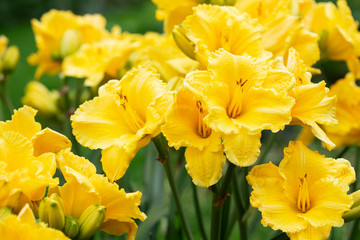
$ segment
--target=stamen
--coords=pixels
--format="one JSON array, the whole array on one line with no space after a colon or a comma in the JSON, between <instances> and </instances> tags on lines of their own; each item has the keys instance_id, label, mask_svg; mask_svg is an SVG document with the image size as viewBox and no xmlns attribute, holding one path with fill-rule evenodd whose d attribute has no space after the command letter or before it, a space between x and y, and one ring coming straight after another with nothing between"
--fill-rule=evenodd
<instances>
[{"instance_id":1,"label":"stamen","mask_svg":"<svg viewBox=\"0 0 360 240\"><path fill-rule=\"evenodd\" d=\"M227 113L230 118L235 118L239 116L241 112L242 108L243 87L247 82L248 80L243 81L243 79L241 78L237 81L236 82L236 87L230 103L227 108Z\"/></svg>"},{"instance_id":2,"label":"stamen","mask_svg":"<svg viewBox=\"0 0 360 240\"><path fill-rule=\"evenodd\" d=\"M310 208L310 204L309 191L307 181L307 174L305 174L305 176L300 178L299 192L297 201L297 205L298 209L304 212Z\"/></svg>"},{"instance_id":3,"label":"stamen","mask_svg":"<svg viewBox=\"0 0 360 240\"><path fill-rule=\"evenodd\" d=\"M135 110L134 111L128 103L128 99L126 95L125 96L122 89L119 90L118 95L120 99L120 104L123 108L125 112L125 117L126 121L130 127L134 132L136 132L143 127L145 123L144 122L141 117L137 114Z\"/></svg>"},{"instance_id":4,"label":"stamen","mask_svg":"<svg viewBox=\"0 0 360 240\"><path fill-rule=\"evenodd\" d=\"M205 116L204 111L202 107L202 105L200 101L198 101L197 100L196 105L199 110L198 120L197 129L198 133L201 137L206 138L211 135L211 129L207 127L205 123L203 122L204 114Z\"/></svg>"}]
</instances>

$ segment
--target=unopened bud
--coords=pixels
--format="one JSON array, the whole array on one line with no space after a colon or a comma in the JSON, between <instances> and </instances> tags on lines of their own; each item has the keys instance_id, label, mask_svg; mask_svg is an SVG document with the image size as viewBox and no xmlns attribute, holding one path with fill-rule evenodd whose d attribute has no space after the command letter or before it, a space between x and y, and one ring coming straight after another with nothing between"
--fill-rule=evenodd
<instances>
[{"instance_id":1,"label":"unopened bud","mask_svg":"<svg viewBox=\"0 0 360 240\"><path fill-rule=\"evenodd\" d=\"M12 212L12 209L9 207L7 206L0 209L0 222L4 221Z\"/></svg>"},{"instance_id":2,"label":"unopened bud","mask_svg":"<svg viewBox=\"0 0 360 240\"><path fill-rule=\"evenodd\" d=\"M17 65L19 60L20 55L19 50L17 46L11 46L7 48L2 58L2 71L5 75L10 73L13 72Z\"/></svg>"},{"instance_id":3,"label":"unopened bud","mask_svg":"<svg viewBox=\"0 0 360 240\"><path fill-rule=\"evenodd\" d=\"M186 36L186 32L184 28L180 25L175 25L173 31L173 38L178 47L182 50L184 54L185 54L190 58L194 60L196 59L195 56L195 44Z\"/></svg>"},{"instance_id":4,"label":"unopened bud","mask_svg":"<svg viewBox=\"0 0 360 240\"><path fill-rule=\"evenodd\" d=\"M47 116L48 116L52 114L57 115L60 111L58 107L58 102L60 98L60 95L58 91L50 91L46 86L41 83L37 81L32 81L27 84L27 85L25 89L25 95L22 99L22 103L26 105L30 106L38 110L40 114Z\"/></svg>"},{"instance_id":5,"label":"unopened bud","mask_svg":"<svg viewBox=\"0 0 360 240\"><path fill-rule=\"evenodd\" d=\"M100 227L105 219L106 207L102 206L100 204L96 204L89 206L81 215L79 220L80 228L78 238L79 240L88 239L95 234L95 233Z\"/></svg>"},{"instance_id":6,"label":"unopened bud","mask_svg":"<svg viewBox=\"0 0 360 240\"><path fill-rule=\"evenodd\" d=\"M73 53L78 50L82 43L83 39L82 40L82 35L80 31L73 29L69 29L63 34L60 45L60 54L62 58L64 58L69 55Z\"/></svg>"},{"instance_id":7,"label":"unopened bud","mask_svg":"<svg viewBox=\"0 0 360 240\"><path fill-rule=\"evenodd\" d=\"M71 216L67 216L65 219L65 226L63 231L65 234L67 236L72 239L76 237L78 235L80 227L79 222L77 219Z\"/></svg>"},{"instance_id":8,"label":"unopened bud","mask_svg":"<svg viewBox=\"0 0 360 240\"><path fill-rule=\"evenodd\" d=\"M61 202L58 202L58 199L54 200L55 199L50 197L46 197L41 200L39 207L39 217L43 222L48 223L49 227L61 230L64 228L65 222L65 213L63 204L61 199L60 198Z\"/></svg>"}]
</instances>

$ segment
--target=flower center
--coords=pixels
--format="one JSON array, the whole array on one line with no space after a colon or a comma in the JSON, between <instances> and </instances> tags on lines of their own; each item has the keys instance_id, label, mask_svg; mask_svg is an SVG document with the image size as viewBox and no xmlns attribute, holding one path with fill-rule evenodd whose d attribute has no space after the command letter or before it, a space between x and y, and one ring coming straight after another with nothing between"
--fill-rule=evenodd
<instances>
[{"instance_id":1,"label":"flower center","mask_svg":"<svg viewBox=\"0 0 360 240\"><path fill-rule=\"evenodd\" d=\"M201 137L206 138L211 135L211 129L207 127L203 120L205 114L200 101L198 101L197 100L196 105L199 110L198 120L197 129L198 133Z\"/></svg>"},{"instance_id":2,"label":"flower center","mask_svg":"<svg viewBox=\"0 0 360 240\"><path fill-rule=\"evenodd\" d=\"M227 113L230 118L235 118L239 116L241 112L242 108L243 89L243 87L246 83L248 80L243 81L243 79L241 78L237 81L236 82L236 86L230 103L227 108Z\"/></svg>"},{"instance_id":3,"label":"flower center","mask_svg":"<svg viewBox=\"0 0 360 240\"><path fill-rule=\"evenodd\" d=\"M304 212L310 208L310 204L309 191L307 181L307 174L305 174L305 176L300 178L299 192L297 201L297 205L298 209Z\"/></svg>"},{"instance_id":4,"label":"flower center","mask_svg":"<svg viewBox=\"0 0 360 240\"><path fill-rule=\"evenodd\" d=\"M137 114L135 110L132 109L128 102L128 100L127 96L123 94L123 90L121 88L120 91L119 90L118 95L120 99L120 104L123 108L125 112L125 117L126 121L129 126L135 133L144 126L145 123L144 122L142 118Z\"/></svg>"}]
</instances>

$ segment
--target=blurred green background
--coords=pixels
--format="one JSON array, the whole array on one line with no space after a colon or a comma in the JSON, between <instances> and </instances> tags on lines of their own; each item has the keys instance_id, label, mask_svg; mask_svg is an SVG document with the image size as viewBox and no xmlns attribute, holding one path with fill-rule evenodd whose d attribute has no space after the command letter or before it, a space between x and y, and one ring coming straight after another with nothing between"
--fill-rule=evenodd
<instances>
[{"instance_id":1,"label":"blurred green background","mask_svg":"<svg viewBox=\"0 0 360 240\"><path fill-rule=\"evenodd\" d=\"M155 20L155 14L156 6L149 0L93 0L87 1L75 0L0 0L0 34L7 36L10 45L18 45L21 57L17 68L8 81L7 86L8 91L15 108L22 107L21 100L24 94L25 85L33 78L36 67L28 64L26 59L32 53L36 52L34 37L30 23L31 18L40 19L42 14L53 8L72 11L76 14L97 13L103 14L107 20L107 28L109 29L115 24L120 25L123 30L135 33L144 33L148 31L162 32L162 23ZM175 207L171 197L169 188L160 163L153 160L158 156L152 143L140 151L132 162L124 178L120 180L120 186L125 188L126 192L139 190L143 192L142 209L148 215L148 219L145 223L140 225L137 239L149 239L149 235L154 239L183 239L178 218L174 217ZM175 159L171 166L176 166L176 176L179 181L178 187L182 193L182 198L185 208L195 239L200 239L200 234L198 229L192 197L191 179L184 169L184 161L176 159L176 153L173 153ZM277 140L266 159L278 164L283 156L283 148L287 146L289 141L295 139L301 128L296 126L290 126L277 135ZM334 62L328 61L322 63L321 67L323 71L322 75L314 77L315 81L326 79L329 85L346 74L346 65L342 62ZM266 239L277 234L269 228L262 227L260 223L260 215L257 211L250 220L248 225L249 229L249 239ZM201 207L203 214L206 233L210 233L211 200L211 192L203 188L198 188ZM44 76L41 82L51 89L58 89L61 83L57 76ZM360 20L360 0L349 0L348 3L352 10L355 19ZM340 150L329 152L320 148L320 143L316 141L310 146L314 149L319 149L328 156L335 156ZM117 238L98 233L95 239L117 239ZM352 149L344 156L352 162L354 157L354 149ZM231 239L240 239L236 226L232 232ZM337 230L332 236L336 239L342 239L341 235L343 230ZM83 153L88 157L101 154L97 151L93 154L83 149ZM270 136L270 132L264 131L262 141L266 142ZM231 213L236 210L231 202L227 207ZM48 126L46 121L40 121L44 127ZM155 234L150 233L153 229L158 229ZM264 150L265 143L261 149ZM349 227L347 223L344 228ZM240 183L246 186L245 182Z\"/></svg>"}]
</instances>

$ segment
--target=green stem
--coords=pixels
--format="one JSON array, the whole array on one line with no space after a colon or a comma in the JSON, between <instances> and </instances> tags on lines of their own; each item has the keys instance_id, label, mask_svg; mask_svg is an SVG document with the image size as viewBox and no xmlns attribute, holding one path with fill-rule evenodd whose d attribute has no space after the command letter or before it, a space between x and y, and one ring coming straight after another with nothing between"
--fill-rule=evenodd
<instances>
[{"instance_id":1,"label":"green stem","mask_svg":"<svg viewBox=\"0 0 360 240\"><path fill-rule=\"evenodd\" d=\"M358 170L360 167L360 147L356 147L356 157L355 161L354 166L356 173L356 179L358 179ZM354 188L355 190L358 189L358 181L355 181L354 184Z\"/></svg>"},{"instance_id":2,"label":"green stem","mask_svg":"<svg viewBox=\"0 0 360 240\"><path fill-rule=\"evenodd\" d=\"M203 239L206 240L208 239L206 234L202 218L201 210L198 197L197 190L196 186L194 184L190 184L192 185L194 201L195 206L196 216L198 221L199 229L200 227L200 232L202 236Z\"/></svg>"},{"instance_id":3,"label":"green stem","mask_svg":"<svg viewBox=\"0 0 360 240\"><path fill-rule=\"evenodd\" d=\"M257 164L259 165L263 163L264 163L264 161L267 155L271 149L273 145L276 141L276 140L278 133L271 133L270 139L268 140L264 150L263 151L260 157L259 158L259 159Z\"/></svg>"},{"instance_id":4,"label":"green stem","mask_svg":"<svg viewBox=\"0 0 360 240\"><path fill-rule=\"evenodd\" d=\"M167 175L168 180L174 199L181 220L182 226L188 239L191 240L193 239L191 231L188 223L185 217L185 215L177 187L175 182L173 173L169 165L169 153L167 143L165 139L162 135L158 135L157 137L153 138L153 141L157 149L161 159L159 160L161 161Z\"/></svg>"},{"instance_id":5,"label":"green stem","mask_svg":"<svg viewBox=\"0 0 360 240\"><path fill-rule=\"evenodd\" d=\"M213 190L214 191L212 203L211 223L211 240L216 240L220 239L220 230L221 224L222 208L222 204L218 204L218 199L219 189L217 184L216 184L211 187Z\"/></svg>"},{"instance_id":6,"label":"green stem","mask_svg":"<svg viewBox=\"0 0 360 240\"><path fill-rule=\"evenodd\" d=\"M243 220L243 217L245 213L245 209L243 207L241 203L241 199L239 189L238 181L235 173L235 175L232 182L233 184L234 193L237 210L238 214L237 213L240 235L242 240L247 240L247 235L246 220Z\"/></svg>"},{"instance_id":7,"label":"green stem","mask_svg":"<svg viewBox=\"0 0 360 240\"><path fill-rule=\"evenodd\" d=\"M5 82L3 82L2 84L1 82L0 89L0 96L3 101L4 102L9 114L11 115L9 116L11 116L14 110L13 104L12 103L7 93L6 88Z\"/></svg>"},{"instance_id":8,"label":"green stem","mask_svg":"<svg viewBox=\"0 0 360 240\"><path fill-rule=\"evenodd\" d=\"M231 180L234 174L236 166L233 164L229 162L229 164L223 181L219 190L217 185L213 185L212 187L214 191L213 199L212 203L211 230L211 240L216 240L220 239L220 230L222 218L221 219L222 214L223 204L226 199L227 190L231 182Z\"/></svg>"},{"instance_id":9,"label":"green stem","mask_svg":"<svg viewBox=\"0 0 360 240\"><path fill-rule=\"evenodd\" d=\"M340 158L351 148L348 146L346 147L344 147L342 151L337 155L336 154L335 159Z\"/></svg>"}]
</instances>

